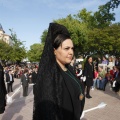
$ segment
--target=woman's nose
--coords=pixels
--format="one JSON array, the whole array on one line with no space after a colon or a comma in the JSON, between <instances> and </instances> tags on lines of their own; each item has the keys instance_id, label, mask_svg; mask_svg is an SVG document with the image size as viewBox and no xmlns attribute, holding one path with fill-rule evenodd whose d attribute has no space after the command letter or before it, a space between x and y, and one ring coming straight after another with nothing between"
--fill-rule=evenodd
<instances>
[{"instance_id":1,"label":"woman's nose","mask_svg":"<svg viewBox=\"0 0 120 120\"><path fill-rule=\"evenodd\" d=\"M73 54L73 49L70 49L69 53L72 54Z\"/></svg>"}]
</instances>

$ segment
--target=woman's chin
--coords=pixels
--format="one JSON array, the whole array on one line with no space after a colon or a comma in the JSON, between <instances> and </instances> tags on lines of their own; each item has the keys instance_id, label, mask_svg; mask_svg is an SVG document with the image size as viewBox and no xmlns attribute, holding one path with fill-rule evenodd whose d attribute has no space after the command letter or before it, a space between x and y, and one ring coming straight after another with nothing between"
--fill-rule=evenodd
<instances>
[{"instance_id":1,"label":"woman's chin","mask_svg":"<svg viewBox=\"0 0 120 120\"><path fill-rule=\"evenodd\" d=\"M71 62L72 61L67 61L66 64L70 64Z\"/></svg>"}]
</instances>

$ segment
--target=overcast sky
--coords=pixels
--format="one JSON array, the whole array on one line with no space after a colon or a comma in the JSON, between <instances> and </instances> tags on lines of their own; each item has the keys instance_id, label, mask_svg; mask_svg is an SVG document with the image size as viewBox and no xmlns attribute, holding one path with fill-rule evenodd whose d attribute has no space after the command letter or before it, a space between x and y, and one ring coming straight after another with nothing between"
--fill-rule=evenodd
<instances>
[{"instance_id":1,"label":"overcast sky","mask_svg":"<svg viewBox=\"0 0 120 120\"><path fill-rule=\"evenodd\" d=\"M50 22L54 22L52 21L61 18L65 18L67 15L72 14L77 14L79 10L81 10L86 7L87 11L91 11L94 12L98 10L98 6L102 5L108 2L110 0L0 0L0 23L2 26L5 32L5 33L10 35L10 33L9 29L13 29L14 33L15 31L17 35L17 38L21 40L22 41L26 41L25 44L28 50L32 44L41 42L40 37L41 36L43 31L48 28ZM114 22L120 22L120 5L118 8L114 10L116 21Z\"/></svg>"}]
</instances>

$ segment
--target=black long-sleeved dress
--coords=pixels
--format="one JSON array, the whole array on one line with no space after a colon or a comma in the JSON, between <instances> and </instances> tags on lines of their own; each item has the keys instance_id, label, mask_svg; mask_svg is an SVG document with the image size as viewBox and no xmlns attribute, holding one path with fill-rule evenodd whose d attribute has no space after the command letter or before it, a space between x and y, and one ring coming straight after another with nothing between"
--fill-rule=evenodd
<instances>
[{"instance_id":1,"label":"black long-sleeved dress","mask_svg":"<svg viewBox=\"0 0 120 120\"><path fill-rule=\"evenodd\" d=\"M68 74L69 74L68 69L67 71L63 71L62 73L63 77L63 103L62 107L63 115L63 120L80 120L80 117L82 113L84 106L85 101L84 97L83 100L79 100L79 96L81 93L80 88L79 88L81 85L82 93L84 92L82 84L75 75L72 71L70 71L74 77L76 79L72 79ZM77 84L76 82L77 80ZM79 82L79 85L78 84Z\"/></svg>"},{"instance_id":2,"label":"black long-sleeved dress","mask_svg":"<svg viewBox=\"0 0 120 120\"><path fill-rule=\"evenodd\" d=\"M2 65L0 63L0 114L4 113L6 104L6 95L7 93L4 81L4 73Z\"/></svg>"},{"instance_id":3,"label":"black long-sleeved dress","mask_svg":"<svg viewBox=\"0 0 120 120\"><path fill-rule=\"evenodd\" d=\"M84 107L85 99L84 97L83 100L79 100L79 96L81 92L78 85L70 76L65 73L69 71L64 71L59 68L60 69L59 74L59 78L55 79L57 80L55 81L54 82L55 78L50 80L49 81L45 79L39 84L40 92L39 94L37 89L35 88L34 105L33 120L80 120L80 117L82 113ZM84 93L83 87L79 80L77 78L72 70L73 69L68 68L77 80L80 85L81 85L82 92ZM37 83L36 85L35 87L37 86ZM60 92L61 91L63 92Z\"/></svg>"},{"instance_id":4,"label":"black long-sleeved dress","mask_svg":"<svg viewBox=\"0 0 120 120\"><path fill-rule=\"evenodd\" d=\"M93 84L94 72L94 68L93 64L87 63L86 63L84 67L84 70L83 75L86 76L86 83L85 81L86 85L87 86L92 86Z\"/></svg>"}]
</instances>

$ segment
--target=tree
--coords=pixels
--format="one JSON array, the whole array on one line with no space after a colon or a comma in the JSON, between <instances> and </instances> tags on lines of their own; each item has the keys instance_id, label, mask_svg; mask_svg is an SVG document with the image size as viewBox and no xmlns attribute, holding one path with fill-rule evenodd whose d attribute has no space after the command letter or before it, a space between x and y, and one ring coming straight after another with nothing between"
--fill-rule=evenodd
<instances>
[{"instance_id":1,"label":"tree","mask_svg":"<svg viewBox=\"0 0 120 120\"><path fill-rule=\"evenodd\" d=\"M113 11L116 7L117 9L120 3L120 0L111 0L105 4L105 6L108 10L109 12L111 8Z\"/></svg>"},{"instance_id":2,"label":"tree","mask_svg":"<svg viewBox=\"0 0 120 120\"><path fill-rule=\"evenodd\" d=\"M103 6L99 6L99 11L95 12L94 15L94 21L97 21L94 23L97 23L93 26L96 28L102 28L102 29L109 26L113 20L114 22L115 20L115 16L114 18L115 13L110 13L106 7L104 6L106 5L101 5Z\"/></svg>"},{"instance_id":3,"label":"tree","mask_svg":"<svg viewBox=\"0 0 120 120\"><path fill-rule=\"evenodd\" d=\"M107 53L111 54L111 52L115 54L118 54L119 49L118 46L115 46L115 42L112 42L118 40L119 42L119 38L116 39L114 35L114 32L119 32L119 29L111 31L110 28L113 27L111 22L115 20L115 13L110 13L110 9L112 8L116 8L120 4L119 0L110 0L109 2L104 5L100 6L99 5L99 10L94 13L90 12L92 11L88 11L85 9L83 9L76 14L72 16L71 14L66 17L67 18L63 18L56 20L53 21L56 22L65 26L66 26L69 31L74 44L75 50L75 54L76 56L80 54L85 56L91 54L107 54ZM43 40L45 40L47 33L47 31L44 31L42 37ZM113 34L111 37L110 30ZM114 49L114 48L116 48L115 52ZM117 35L119 36L118 33Z\"/></svg>"},{"instance_id":4,"label":"tree","mask_svg":"<svg viewBox=\"0 0 120 120\"><path fill-rule=\"evenodd\" d=\"M94 18L93 13L92 11L87 11L85 8L83 9L76 14L73 15L75 18L76 19L79 21L80 21L80 23L86 24L87 28L90 29L94 28L94 25L97 24Z\"/></svg>"},{"instance_id":5,"label":"tree","mask_svg":"<svg viewBox=\"0 0 120 120\"><path fill-rule=\"evenodd\" d=\"M11 56L10 58L11 48L13 47L10 46L2 40L0 40L0 60L5 64L9 59L10 61Z\"/></svg>"},{"instance_id":6,"label":"tree","mask_svg":"<svg viewBox=\"0 0 120 120\"><path fill-rule=\"evenodd\" d=\"M12 46L10 47L12 47L11 52L10 56L11 54L11 59L10 60L14 62L19 62L23 59L26 58L26 51L25 47L23 43L25 41L19 41L21 40L17 39L17 36L15 32L14 33L12 29L9 29L11 33Z\"/></svg>"},{"instance_id":7,"label":"tree","mask_svg":"<svg viewBox=\"0 0 120 120\"><path fill-rule=\"evenodd\" d=\"M95 28L94 30L90 31L88 37L89 37L89 41L88 44L92 45L89 47L89 51L90 50L92 54L97 54L101 56L102 55L108 54L111 55L116 55L114 56L120 55L120 46L119 48L120 44L120 25L118 24L114 24L106 28L101 30L102 29L97 29Z\"/></svg>"},{"instance_id":8,"label":"tree","mask_svg":"<svg viewBox=\"0 0 120 120\"><path fill-rule=\"evenodd\" d=\"M30 62L38 62L40 60L42 53L44 45L45 44L39 44L37 43L32 45L31 44L30 49L27 53L28 58Z\"/></svg>"},{"instance_id":9,"label":"tree","mask_svg":"<svg viewBox=\"0 0 120 120\"><path fill-rule=\"evenodd\" d=\"M41 38L41 43L43 43L44 45L45 42L48 31L49 30L44 30L42 35Z\"/></svg>"},{"instance_id":10,"label":"tree","mask_svg":"<svg viewBox=\"0 0 120 120\"><path fill-rule=\"evenodd\" d=\"M74 16L76 19L83 23L86 23L88 28L90 29L91 27L91 29L96 28L104 28L109 26L110 24L111 26L111 22L114 21L115 21L115 13L111 13L110 10L112 8L118 7L119 3L118 0L111 0L111 1L107 3L104 5L99 6L98 10L99 8L99 10L94 13L90 11L89 13L85 8L80 11L75 15Z\"/></svg>"},{"instance_id":11,"label":"tree","mask_svg":"<svg viewBox=\"0 0 120 120\"><path fill-rule=\"evenodd\" d=\"M119 6L120 2L120 0L111 0L104 5L99 6L99 11L96 11L94 14L94 19L96 22L97 24L93 27L100 28L104 28L109 26L110 24L111 26L111 22L114 21L115 21L115 13L111 13L111 8L113 10Z\"/></svg>"}]
</instances>

